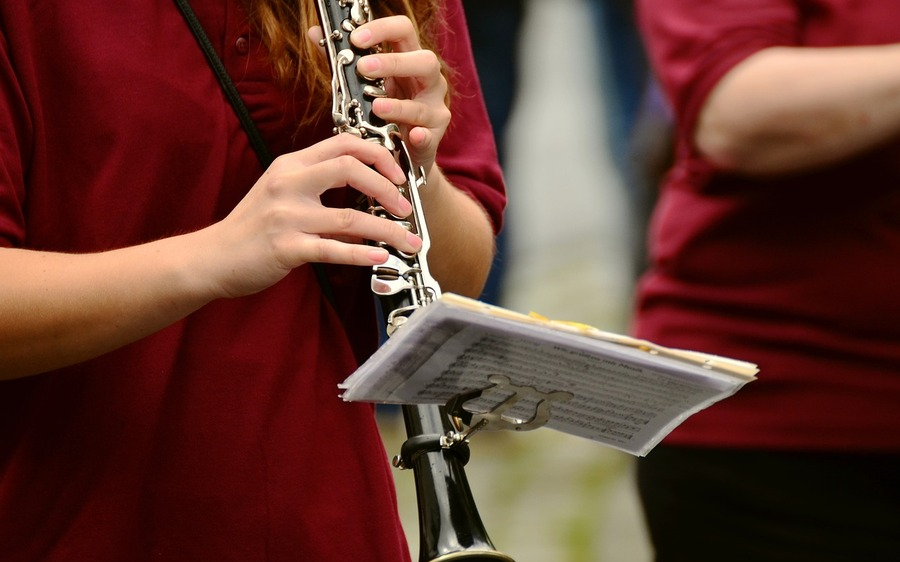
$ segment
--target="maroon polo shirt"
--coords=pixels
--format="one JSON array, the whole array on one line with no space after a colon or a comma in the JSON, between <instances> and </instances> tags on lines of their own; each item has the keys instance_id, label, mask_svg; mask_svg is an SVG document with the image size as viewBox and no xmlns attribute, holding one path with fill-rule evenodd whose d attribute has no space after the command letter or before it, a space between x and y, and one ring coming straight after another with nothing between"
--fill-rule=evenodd
<instances>
[{"instance_id":1,"label":"maroon polo shirt","mask_svg":"<svg viewBox=\"0 0 900 562\"><path fill-rule=\"evenodd\" d=\"M214 302L184 320L137 343L71 368L0 384L0 561L191 561L403 560L409 557L396 512L392 477L370 405L342 403L336 386L374 346L377 336L365 269L333 268L330 273L348 335L306 265L269 289L249 297ZM227 215L262 172L254 152L175 4L143 0L46 2L28 0L0 3L0 245L56 251L91 252L126 246L205 227ZM303 92L290 96L274 85L258 39L236 1L191 0L269 146L276 154L306 146L332 134L329 119L297 132L297 119L309 101ZM452 31L442 35L439 45L454 72L453 122L441 146L439 162L449 179L481 202L498 228L505 195L492 137L474 71L459 0L448 0L443 15Z\"/></svg>"}]
</instances>

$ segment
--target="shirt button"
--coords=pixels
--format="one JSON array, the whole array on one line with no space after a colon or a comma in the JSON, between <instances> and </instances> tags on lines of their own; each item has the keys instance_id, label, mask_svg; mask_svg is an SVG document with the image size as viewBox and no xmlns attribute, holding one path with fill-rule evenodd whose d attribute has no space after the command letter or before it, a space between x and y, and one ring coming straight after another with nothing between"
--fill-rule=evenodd
<instances>
[{"instance_id":1,"label":"shirt button","mask_svg":"<svg viewBox=\"0 0 900 562\"><path fill-rule=\"evenodd\" d=\"M248 55L250 47L249 44L249 40L247 36L240 36L235 42L235 48L236 52L240 55Z\"/></svg>"}]
</instances>

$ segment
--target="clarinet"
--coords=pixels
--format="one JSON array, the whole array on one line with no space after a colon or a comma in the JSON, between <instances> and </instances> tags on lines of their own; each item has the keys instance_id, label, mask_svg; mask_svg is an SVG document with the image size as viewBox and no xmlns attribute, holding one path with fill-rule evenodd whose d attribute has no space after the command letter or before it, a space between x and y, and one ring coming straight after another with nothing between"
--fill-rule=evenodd
<instances>
[{"instance_id":1,"label":"clarinet","mask_svg":"<svg viewBox=\"0 0 900 562\"><path fill-rule=\"evenodd\" d=\"M408 218L395 217L368 196L366 203L371 214L397 222L420 237L424 243L417 254L404 253L381 242L372 242L388 250L389 258L384 264L372 267L371 287L381 309L388 336L400 329L414 311L433 302L441 293L438 283L430 274L426 259L430 241L418 192L425 184L424 168L413 165L397 124L384 122L372 112L373 99L386 96L383 81L364 77L356 72L356 63L360 57L374 51L361 51L350 44L349 32L372 19L368 0L315 0L324 39L320 42L326 50L332 74L332 115L336 133L349 133L383 145L391 151L407 176L405 183L398 188L414 209ZM419 406L407 405L402 407L407 438L393 464L397 468L413 470L416 485L420 538L420 562L456 560L514 562L512 558L496 550L490 540L480 518L463 468L469 457L467 437L441 406Z\"/></svg>"}]
</instances>

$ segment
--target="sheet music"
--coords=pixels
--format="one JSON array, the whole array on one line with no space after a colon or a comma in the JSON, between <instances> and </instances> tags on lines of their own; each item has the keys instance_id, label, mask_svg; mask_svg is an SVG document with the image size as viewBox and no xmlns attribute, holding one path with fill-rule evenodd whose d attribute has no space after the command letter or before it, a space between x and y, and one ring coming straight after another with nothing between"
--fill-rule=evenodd
<instances>
[{"instance_id":1,"label":"sheet music","mask_svg":"<svg viewBox=\"0 0 900 562\"><path fill-rule=\"evenodd\" d=\"M753 378L744 372L731 372L704 367L702 363L649 352L641 348L609 342L552 326L549 322L523 322L513 314L495 315L496 308L480 309L456 302L462 297L452 296L446 300L442 298L419 312L342 385L343 399L402 404L445 404L455 396L484 388L483 395L464 404L467 411L479 413L489 412L510 397L510 393L492 389L491 377L504 377L517 387L531 387L539 393L566 393L566 399L552 400L546 427L587 438L635 455L644 455L686 417L736 392ZM513 406L505 415L524 420L533 417L539 399L532 397Z\"/></svg>"}]
</instances>

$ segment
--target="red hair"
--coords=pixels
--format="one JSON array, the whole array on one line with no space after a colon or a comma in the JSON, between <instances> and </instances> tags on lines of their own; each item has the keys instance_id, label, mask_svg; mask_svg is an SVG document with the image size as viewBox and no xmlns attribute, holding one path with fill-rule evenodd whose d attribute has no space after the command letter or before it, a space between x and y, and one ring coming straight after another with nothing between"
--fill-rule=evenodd
<instances>
[{"instance_id":1,"label":"red hair","mask_svg":"<svg viewBox=\"0 0 900 562\"><path fill-rule=\"evenodd\" d=\"M330 73L327 63L307 36L307 29L319 23L313 0L245 0L252 20L269 52L269 56L276 79L288 86L305 85L312 96L315 106L310 108L311 114L326 110L330 102ZM410 18L420 31L420 38L424 48L434 50L434 29L430 26L423 26L421 22L436 22L437 0L372 0L371 7L374 17L393 15L405 15Z\"/></svg>"}]
</instances>

